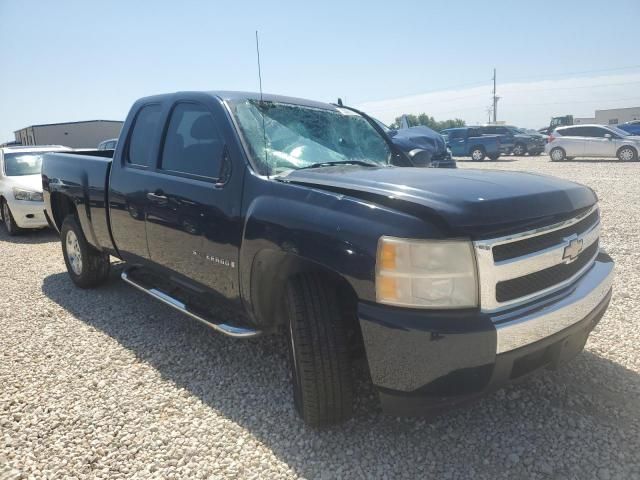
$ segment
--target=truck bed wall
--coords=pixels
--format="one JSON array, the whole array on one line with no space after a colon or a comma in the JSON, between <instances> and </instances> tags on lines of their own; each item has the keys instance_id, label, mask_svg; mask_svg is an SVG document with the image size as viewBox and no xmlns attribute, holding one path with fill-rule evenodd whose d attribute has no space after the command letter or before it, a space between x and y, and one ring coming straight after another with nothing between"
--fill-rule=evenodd
<instances>
[{"instance_id":1,"label":"truck bed wall","mask_svg":"<svg viewBox=\"0 0 640 480\"><path fill-rule=\"evenodd\" d=\"M106 187L111 166L111 151L85 151L48 154L44 157L42 169L44 193L47 211L59 229L62 219L56 211L56 205L55 198L59 195L69 198L75 206L82 229L88 241L98 249L112 253L116 251L111 237L108 218L108 212L107 191Z\"/></svg>"}]
</instances>

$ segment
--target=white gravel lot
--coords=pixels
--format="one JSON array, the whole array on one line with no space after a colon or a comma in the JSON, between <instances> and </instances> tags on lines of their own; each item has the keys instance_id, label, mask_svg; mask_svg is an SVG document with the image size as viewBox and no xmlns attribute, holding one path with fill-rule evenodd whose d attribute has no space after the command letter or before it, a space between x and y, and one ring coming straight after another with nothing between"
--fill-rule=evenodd
<instances>
[{"instance_id":1,"label":"white gravel lot","mask_svg":"<svg viewBox=\"0 0 640 480\"><path fill-rule=\"evenodd\" d=\"M591 185L600 197L604 227L602 243L617 262L617 275L611 307L589 340L585 352L559 371L544 371L517 385L510 386L472 405L431 420L390 418L381 414L365 374L360 375L355 419L323 433L306 428L295 414L290 397L284 342L276 337L242 341L222 337L120 282L116 268L108 285L93 291L76 290L67 276L56 236L48 230L11 238L0 228L0 478L437 478L640 479L640 163L578 161L556 164L543 157L506 158L481 164L460 161L460 167L511 169L547 173Z\"/></svg>"}]
</instances>

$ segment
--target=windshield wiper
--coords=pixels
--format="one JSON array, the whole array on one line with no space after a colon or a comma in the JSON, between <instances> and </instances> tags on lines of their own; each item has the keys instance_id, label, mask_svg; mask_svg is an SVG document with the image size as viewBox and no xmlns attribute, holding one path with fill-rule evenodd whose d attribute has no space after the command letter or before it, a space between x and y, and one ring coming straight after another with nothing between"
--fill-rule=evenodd
<instances>
[{"instance_id":1,"label":"windshield wiper","mask_svg":"<svg viewBox=\"0 0 640 480\"><path fill-rule=\"evenodd\" d=\"M356 160L349 160L345 161L335 161L319 162L306 166L294 170L299 170L319 168L327 166L348 165L356 165L370 167L378 167L382 165L369 162L362 161Z\"/></svg>"}]
</instances>

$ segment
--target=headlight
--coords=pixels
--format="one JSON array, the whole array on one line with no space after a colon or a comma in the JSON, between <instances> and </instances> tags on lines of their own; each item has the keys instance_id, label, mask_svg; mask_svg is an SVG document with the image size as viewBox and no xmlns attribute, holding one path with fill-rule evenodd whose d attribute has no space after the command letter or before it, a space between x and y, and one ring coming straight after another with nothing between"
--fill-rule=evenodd
<instances>
[{"instance_id":1,"label":"headlight","mask_svg":"<svg viewBox=\"0 0 640 480\"><path fill-rule=\"evenodd\" d=\"M21 200L41 202L43 201L43 196L42 192L32 191L13 187L13 192L15 200Z\"/></svg>"},{"instance_id":2,"label":"headlight","mask_svg":"<svg viewBox=\"0 0 640 480\"><path fill-rule=\"evenodd\" d=\"M406 307L444 309L459 308L470 308L478 306L478 289L475 259L471 242L464 240L412 240L384 236L379 239L376 263L376 299L380 303Z\"/></svg>"}]
</instances>

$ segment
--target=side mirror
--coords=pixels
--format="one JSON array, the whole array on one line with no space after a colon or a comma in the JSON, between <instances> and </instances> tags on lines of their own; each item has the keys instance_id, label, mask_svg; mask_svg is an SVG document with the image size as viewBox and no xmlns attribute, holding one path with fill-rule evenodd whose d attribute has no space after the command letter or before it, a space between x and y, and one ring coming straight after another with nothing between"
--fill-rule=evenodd
<instances>
[{"instance_id":1,"label":"side mirror","mask_svg":"<svg viewBox=\"0 0 640 480\"><path fill-rule=\"evenodd\" d=\"M609 140L613 140L611 139L613 138L611 134L608 133L604 135L604 139L605 138Z\"/></svg>"}]
</instances>

